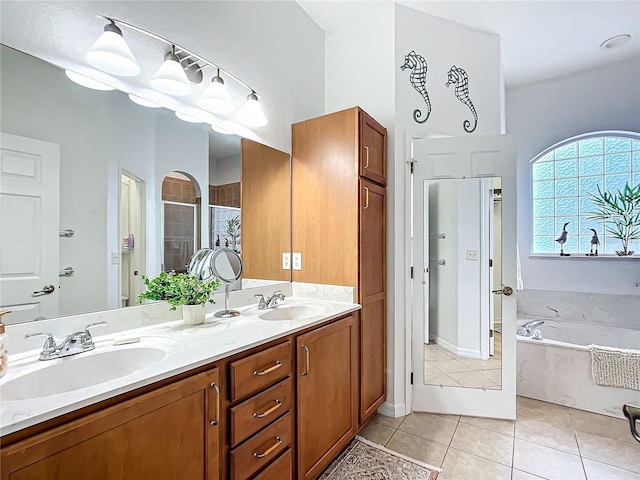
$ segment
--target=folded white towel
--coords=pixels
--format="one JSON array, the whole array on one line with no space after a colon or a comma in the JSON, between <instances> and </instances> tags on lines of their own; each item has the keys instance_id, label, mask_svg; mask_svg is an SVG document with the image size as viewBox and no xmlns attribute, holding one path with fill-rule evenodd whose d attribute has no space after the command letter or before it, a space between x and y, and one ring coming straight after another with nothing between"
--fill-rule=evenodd
<instances>
[{"instance_id":1,"label":"folded white towel","mask_svg":"<svg viewBox=\"0 0 640 480\"><path fill-rule=\"evenodd\" d=\"M588 345L591 352L592 366L592 375L594 383L601 385L613 386L636 390L640 390L640 350L618 348L594 345Z\"/></svg>"}]
</instances>

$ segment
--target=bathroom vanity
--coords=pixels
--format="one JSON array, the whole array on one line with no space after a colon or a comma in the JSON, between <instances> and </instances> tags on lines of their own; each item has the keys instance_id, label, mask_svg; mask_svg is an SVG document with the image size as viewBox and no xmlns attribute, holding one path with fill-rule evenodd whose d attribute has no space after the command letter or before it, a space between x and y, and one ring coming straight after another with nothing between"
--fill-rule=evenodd
<instances>
[{"instance_id":1,"label":"bathroom vanity","mask_svg":"<svg viewBox=\"0 0 640 480\"><path fill-rule=\"evenodd\" d=\"M289 298L280 306L260 314L255 306L242 309L242 315L232 320L208 320L204 325L188 327L177 321L125 332L143 339L171 337L181 348L171 347L168 354L145 374L134 374L132 385L113 388L113 381L44 398L37 398L38 387L34 385L34 399L3 400L2 479L70 478L80 472L84 478L99 479L127 478L244 479L315 478L353 437L361 426L358 422L358 405L361 390L359 356L360 306L355 304ZM319 305L325 312L298 320L264 320L257 315L286 316L289 308L316 313L312 305ZM85 355L98 355L111 347L98 337L96 351L57 361L73 362ZM0 388L30 369L21 365L11 372ZM68 403L73 409L60 415L64 409L55 407L57 401ZM8 388L9 398L29 396L24 393L17 394ZM139 348L123 344L122 349ZM72 405L85 405L74 410Z\"/></svg>"}]
</instances>

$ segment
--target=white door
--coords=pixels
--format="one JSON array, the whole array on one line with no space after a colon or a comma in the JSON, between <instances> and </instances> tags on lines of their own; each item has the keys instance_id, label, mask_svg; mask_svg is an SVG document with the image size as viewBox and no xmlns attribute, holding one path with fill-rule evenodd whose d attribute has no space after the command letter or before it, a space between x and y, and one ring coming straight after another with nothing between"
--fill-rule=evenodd
<instances>
[{"instance_id":1,"label":"white door","mask_svg":"<svg viewBox=\"0 0 640 480\"><path fill-rule=\"evenodd\" d=\"M39 317L54 317L58 315L59 292L59 172L60 150L58 145L15 135L0 133L0 310L13 310L13 314L5 317L8 324L31 321Z\"/></svg>"},{"instance_id":2,"label":"white door","mask_svg":"<svg viewBox=\"0 0 640 480\"><path fill-rule=\"evenodd\" d=\"M411 244L414 270L424 272L412 279L412 367L413 373L412 410L417 411L515 419L515 330L516 302L515 295L499 295L502 302L502 346L500 359L481 359L481 352L488 352L488 339L481 333L481 320L488 328L490 283L486 266L480 267L480 262L488 262L488 238L481 225L488 225L488 215L483 221L480 207L476 218L467 222L469 199L479 205L486 196L483 187L488 182L479 180L498 176L502 183L502 279L507 286L516 286L516 211L515 138L511 136L473 136L430 139L414 139L410 149L413 153L412 197L413 225ZM435 322L433 310L439 306L463 319L463 312L468 312L471 298L475 299L477 320L468 326L452 325L456 335L477 339L474 348L460 347L447 343L445 330L453 328L445 320L440 328ZM453 198L462 221L440 209L438 223L429 218L429 204L432 212L448 198ZM430 333L423 330L432 323L434 337L443 337L444 350L437 344L424 345ZM463 274L472 267L477 281L469 283L470 276ZM441 285L452 285L451 278L458 279L453 288L442 288ZM475 232L475 243L468 232ZM430 308L433 312L425 323ZM454 265L461 270L453 272Z\"/></svg>"}]
</instances>

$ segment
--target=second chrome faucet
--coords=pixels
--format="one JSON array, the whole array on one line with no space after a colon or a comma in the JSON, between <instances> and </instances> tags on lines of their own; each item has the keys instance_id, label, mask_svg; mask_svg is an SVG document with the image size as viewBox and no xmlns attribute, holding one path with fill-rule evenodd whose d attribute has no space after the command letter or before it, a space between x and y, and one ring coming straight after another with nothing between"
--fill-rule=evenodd
<instances>
[{"instance_id":1,"label":"second chrome faucet","mask_svg":"<svg viewBox=\"0 0 640 480\"><path fill-rule=\"evenodd\" d=\"M31 333L25 335L25 339L44 336L46 339L39 357L43 361L69 356L92 350L96 347L89 329L94 327L105 326L107 322L98 322L86 326L83 331L76 332L67 336L58 345L51 333Z\"/></svg>"},{"instance_id":2,"label":"second chrome faucet","mask_svg":"<svg viewBox=\"0 0 640 480\"><path fill-rule=\"evenodd\" d=\"M270 297L265 298L263 294L257 294L254 296L260 298L258 306L258 310L263 310L273 308L277 305L277 301L284 301L285 297L280 290L276 290Z\"/></svg>"}]
</instances>

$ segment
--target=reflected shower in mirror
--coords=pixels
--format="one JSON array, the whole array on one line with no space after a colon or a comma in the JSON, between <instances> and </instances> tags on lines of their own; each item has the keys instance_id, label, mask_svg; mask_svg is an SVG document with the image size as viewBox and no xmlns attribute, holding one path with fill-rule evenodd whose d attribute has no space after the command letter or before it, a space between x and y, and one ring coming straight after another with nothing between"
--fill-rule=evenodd
<instances>
[{"instance_id":1,"label":"reflected shower in mirror","mask_svg":"<svg viewBox=\"0 0 640 480\"><path fill-rule=\"evenodd\" d=\"M1 258L20 258L21 262L1 262L2 296L1 308L13 310L12 324L134 305L143 287L141 276L155 277L161 270L183 272L190 256L201 247L228 247L241 253L246 275L236 286L244 288L291 281L290 270L282 268L282 253L290 251L290 155L251 141L213 131L209 125L184 122L166 108L146 108L131 101L122 91L93 91L69 81L62 68L0 44L1 102L0 130L11 137L13 143L2 161L10 159L14 179L22 176L29 163L46 162L47 168L41 170L47 209L34 213L30 227L24 214L4 215L11 202L3 201ZM9 185L4 161L0 181L0 192L6 200L5 187ZM44 285L54 285L53 293L33 298L31 292L41 290ZM40 263L21 253L29 249ZM21 205L29 211L28 198ZM7 278L16 284L9 288ZM16 228L9 222L16 218Z\"/></svg>"},{"instance_id":2,"label":"reflected shower in mirror","mask_svg":"<svg viewBox=\"0 0 640 480\"><path fill-rule=\"evenodd\" d=\"M501 251L501 178L446 179L429 182L428 196L425 200L425 235L430 239L426 244L425 258L429 258L429 272L425 286L425 305L429 306L425 317L425 330L428 334L424 345L425 384L472 388L501 389L501 328L502 296L493 292L501 289Z\"/></svg>"}]
</instances>

